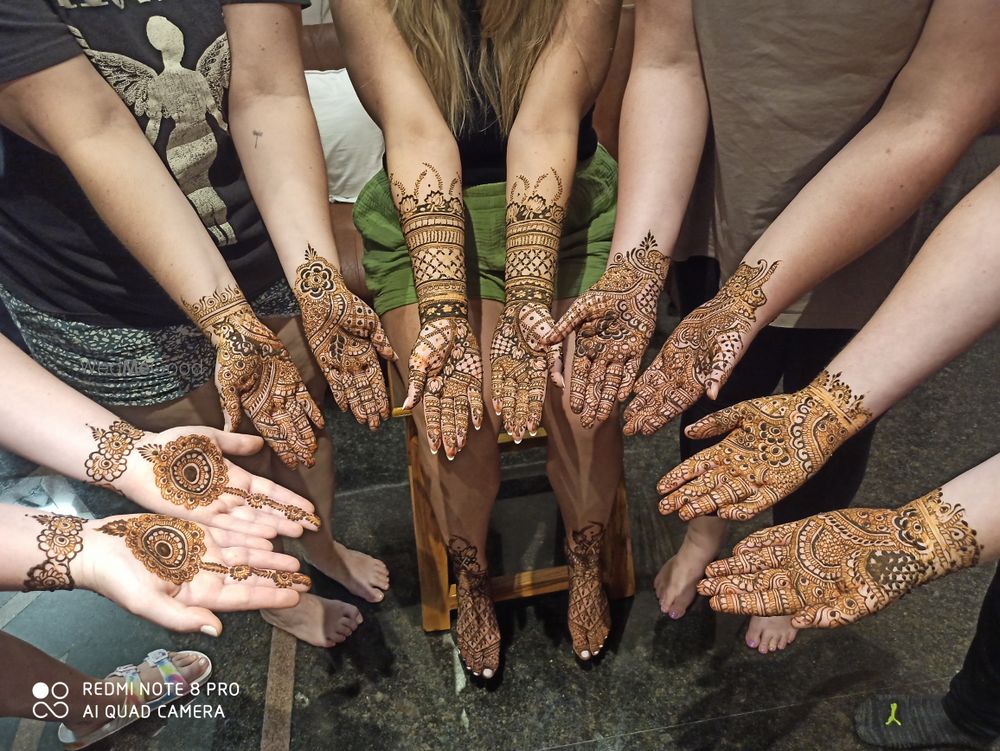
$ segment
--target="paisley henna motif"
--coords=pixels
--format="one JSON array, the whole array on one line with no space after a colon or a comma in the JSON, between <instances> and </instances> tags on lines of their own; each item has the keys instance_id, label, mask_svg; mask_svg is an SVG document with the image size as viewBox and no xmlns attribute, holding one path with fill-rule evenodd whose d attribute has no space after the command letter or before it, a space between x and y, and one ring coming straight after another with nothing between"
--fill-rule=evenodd
<instances>
[{"instance_id":1,"label":"paisley henna motif","mask_svg":"<svg viewBox=\"0 0 1000 751\"><path fill-rule=\"evenodd\" d=\"M294 291L300 307L303 326L311 349L330 387L338 407L343 410L351 409L359 423L367 423L373 429L391 415L378 354L393 358L391 347L375 312L359 298L349 291L340 271L308 245L304 263L297 268Z\"/></svg>"},{"instance_id":2,"label":"paisley henna motif","mask_svg":"<svg viewBox=\"0 0 1000 751\"><path fill-rule=\"evenodd\" d=\"M250 493L242 489L228 486L228 469L221 450L209 437L198 434L188 434L173 440L163 446L152 444L140 446L138 451L143 458L152 463L155 482L162 497L170 503L192 509L208 505L217 500L225 493L242 497L250 507L258 508L267 507L278 511L291 521L307 520L316 527L321 524L319 517L296 506L277 502L260 493Z\"/></svg>"},{"instance_id":3,"label":"paisley henna motif","mask_svg":"<svg viewBox=\"0 0 1000 751\"><path fill-rule=\"evenodd\" d=\"M75 584L70 568L70 562L82 550L83 544L81 533L86 522L78 517L56 514L40 514L31 516L43 526L36 539L39 549L46 555L46 560L28 571L23 586L23 591L73 589Z\"/></svg>"},{"instance_id":4,"label":"paisley henna motif","mask_svg":"<svg viewBox=\"0 0 1000 751\"><path fill-rule=\"evenodd\" d=\"M770 264L761 259L754 267L742 263L714 298L696 309L678 324L654 361L636 382L635 397L625 410L626 434L651 434L683 412L702 396L710 385L719 384L735 363L742 349L744 337L750 332L756 319L756 312L767 300L763 288L781 262Z\"/></svg>"},{"instance_id":5,"label":"paisley henna motif","mask_svg":"<svg viewBox=\"0 0 1000 751\"><path fill-rule=\"evenodd\" d=\"M143 437L143 431L122 420L115 420L107 429L89 426L94 439L97 443L97 450L91 453L85 463L85 470L89 482L114 490L113 481L119 478L127 468L127 456L133 450L135 442Z\"/></svg>"},{"instance_id":6,"label":"paisley henna motif","mask_svg":"<svg viewBox=\"0 0 1000 751\"><path fill-rule=\"evenodd\" d=\"M794 627L836 627L855 622L882 609L916 587L958 569L977 565L981 550L974 531L966 521L963 506L943 500L940 488L897 509L850 509L822 514L754 533L734 547L732 557L708 565L707 578L698 585L699 592L711 598L710 607L721 612L766 616L792 615Z\"/></svg>"},{"instance_id":7,"label":"paisley henna motif","mask_svg":"<svg viewBox=\"0 0 1000 751\"><path fill-rule=\"evenodd\" d=\"M540 425L548 371L555 353L546 342L554 327L551 315L559 245L564 214L562 180L554 168L532 183L521 174L511 184L506 214L505 305L498 322L491 345L492 386L494 403L503 419L506 432L518 439L528 430L534 430Z\"/></svg>"},{"instance_id":8,"label":"paisley henna motif","mask_svg":"<svg viewBox=\"0 0 1000 751\"><path fill-rule=\"evenodd\" d=\"M212 339L216 347L216 382L223 408L232 429L238 429L244 408L260 434L287 466L294 469L301 462L311 467L317 442L309 420L319 427L324 426L321 412L310 396L284 345L269 329L260 322L238 288L230 287L184 306L189 315Z\"/></svg>"},{"instance_id":9,"label":"paisley henna motif","mask_svg":"<svg viewBox=\"0 0 1000 751\"><path fill-rule=\"evenodd\" d=\"M755 399L735 405L708 416L690 427L687 434L693 438L705 438L732 431L719 443L694 455L666 474L659 483L658 490L666 495L660 502L660 512L666 514L678 511L684 520L714 512L727 519L747 520L786 497L817 473L835 451L869 422L872 416L862 401L840 377L823 370L811 384L801 391Z\"/></svg>"},{"instance_id":10,"label":"paisley henna motif","mask_svg":"<svg viewBox=\"0 0 1000 751\"><path fill-rule=\"evenodd\" d=\"M600 567L600 555L605 529L603 524L593 522L578 530L573 530L566 542L565 551L569 572L569 599L568 620L574 651L585 660L597 654L603 646L610 631L611 623L609 605L602 581Z\"/></svg>"},{"instance_id":11,"label":"paisley henna motif","mask_svg":"<svg viewBox=\"0 0 1000 751\"><path fill-rule=\"evenodd\" d=\"M490 579L488 571L479 564L477 547L464 538L453 536L449 539L448 547L457 583L458 601L458 618L456 628L456 642L465 664L475 673L479 674L485 670L496 671L499 666L500 636L490 589Z\"/></svg>"},{"instance_id":12,"label":"paisley henna motif","mask_svg":"<svg viewBox=\"0 0 1000 751\"><path fill-rule=\"evenodd\" d=\"M103 533L123 538L131 553L149 571L161 579L179 585L191 582L202 570L229 576L240 582L254 576L271 580L277 587L286 588L296 585L311 586L310 578L301 574L254 567L244 564L228 566L202 559L207 552L205 529L195 523L161 515L145 514L112 521L97 529Z\"/></svg>"}]
</instances>

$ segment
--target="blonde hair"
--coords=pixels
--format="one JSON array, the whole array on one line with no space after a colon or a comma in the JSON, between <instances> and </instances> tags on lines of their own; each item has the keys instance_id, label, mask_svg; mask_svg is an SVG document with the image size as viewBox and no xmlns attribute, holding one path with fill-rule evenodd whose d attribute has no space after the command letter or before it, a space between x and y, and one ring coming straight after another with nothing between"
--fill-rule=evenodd
<instances>
[{"instance_id":1,"label":"blonde hair","mask_svg":"<svg viewBox=\"0 0 1000 751\"><path fill-rule=\"evenodd\" d=\"M503 133L509 133L532 71L544 47L553 35L564 5L564 0L478 0L481 20L479 56L475 61L470 59L471 40L461 0L392 0L392 13L395 23L413 53L442 113L456 135L469 125L476 104L486 104L496 113Z\"/></svg>"}]
</instances>

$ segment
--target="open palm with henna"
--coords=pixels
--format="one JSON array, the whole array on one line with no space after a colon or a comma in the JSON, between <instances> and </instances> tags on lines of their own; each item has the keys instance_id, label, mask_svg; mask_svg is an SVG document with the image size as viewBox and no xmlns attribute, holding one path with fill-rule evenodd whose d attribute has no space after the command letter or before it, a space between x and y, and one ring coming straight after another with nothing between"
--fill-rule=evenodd
<instances>
[{"instance_id":1,"label":"open palm with henna","mask_svg":"<svg viewBox=\"0 0 1000 751\"><path fill-rule=\"evenodd\" d=\"M561 317L548 341L553 344L563 340L575 329L576 335L571 382L571 410L578 414L584 427L590 427L607 419L618 403L625 400L632 391L643 356L655 327L657 306L669 265L669 259L660 253L653 235L649 233L636 247L614 255L602 277L572 304L569 310Z\"/></svg>"},{"instance_id":2,"label":"open palm with henna","mask_svg":"<svg viewBox=\"0 0 1000 751\"><path fill-rule=\"evenodd\" d=\"M494 411L502 416L505 431L519 443L525 432L534 432L540 427L549 369L557 351L545 342L555 325L547 306L538 302L515 302L506 304L497 325L491 345L492 386Z\"/></svg>"},{"instance_id":3,"label":"open palm with henna","mask_svg":"<svg viewBox=\"0 0 1000 751\"><path fill-rule=\"evenodd\" d=\"M409 387L405 406L409 408L423 400L427 437L432 452L436 453L443 445L450 460L466 445L470 417L475 429L481 428L483 415L482 378L482 360L478 343L466 317L448 317L435 319L423 324L409 358Z\"/></svg>"},{"instance_id":4,"label":"open palm with henna","mask_svg":"<svg viewBox=\"0 0 1000 751\"><path fill-rule=\"evenodd\" d=\"M801 391L764 397L740 403L707 416L687 428L687 435L698 440L731 431L721 442L693 455L661 478L657 490L665 496L660 502L661 514L677 513L684 520L715 512L724 519L747 520L783 499L817 473L839 447L868 423L872 415L844 381L824 370L814 381Z\"/></svg>"},{"instance_id":5,"label":"open palm with henna","mask_svg":"<svg viewBox=\"0 0 1000 751\"><path fill-rule=\"evenodd\" d=\"M340 271L309 246L303 263L297 268L294 291L301 310L303 326L310 346L339 408L344 411L350 410L359 424L367 424L372 431L390 417L390 408L379 356L394 361L395 356L376 314L371 308L349 290Z\"/></svg>"},{"instance_id":6,"label":"open palm with henna","mask_svg":"<svg viewBox=\"0 0 1000 751\"><path fill-rule=\"evenodd\" d=\"M185 306L190 316L211 338L216 348L215 384L220 395L226 430L237 430L245 409L257 430L286 465L294 469L301 463L311 467L317 444L311 422L321 428L324 423L321 412L309 394L301 377L282 342L258 319L238 288L229 288Z\"/></svg>"},{"instance_id":7,"label":"open palm with henna","mask_svg":"<svg viewBox=\"0 0 1000 751\"><path fill-rule=\"evenodd\" d=\"M881 610L916 587L958 569L976 565L981 551L974 531L965 520L962 505L944 501L940 489L896 509L853 508L821 514L754 533L734 547L732 557L711 563L697 591L710 598L710 606L719 612L761 616L791 615L795 628L830 628L849 624Z\"/></svg>"},{"instance_id":8,"label":"open palm with henna","mask_svg":"<svg viewBox=\"0 0 1000 751\"><path fill-rule=\"evenodd\" d=\"M769 265L762 259L754 267L742 263L713 299L696 309L679 323L651 365L638 379L634 389L635 397L625 410L625 433L650 435L685 411L705 393L714 398L742 355L747 336L753 328L757 309L767 302L763 287L780 262Z\"/></svg>"}]
</instances>

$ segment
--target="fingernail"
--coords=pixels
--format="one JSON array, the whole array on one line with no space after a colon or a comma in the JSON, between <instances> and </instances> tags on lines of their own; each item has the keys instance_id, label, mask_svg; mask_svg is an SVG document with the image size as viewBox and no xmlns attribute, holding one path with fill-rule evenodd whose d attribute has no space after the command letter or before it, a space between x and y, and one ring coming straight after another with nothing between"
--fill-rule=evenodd
<instances>
[{"instance_id":1,"label":"fingernail","mask_svg":"<svg viewBox=\"0 0 1000 751\"><path fill-rule=\"evenodd\" d=\"M213 637L218 637L219 633L217 629L213 626L209 625L203 625L200 630L203 634Z\"/></svg>"},{"instance_id":2,"label":"fingernail","mask_svg":"<svg viewBox=\"0 0 1000 751\"><path fill-rule=\"evenodd\" d=\"M452 461L455 459L455 455L453 454L446 454L448 461Z\"/></svg>"},{"instance_id":3,"label":"fingernail","mask_svg":"<svg viewBox=\"0 0 1000 751\"><path fill-rule=\"evenodd\" d=\"M530 430L529 433L530 436L533 437L537 436L537 429L535 430Z\"/></svg>"},{"instance_id":4,"label":"fingernail","mask_svg":"<svg viewBox=\"0 0 1000 751\"><path fill-rule=\"evenodd\" d=\"M438 449L431 446L430 449L430 453L431 451L432 455L437 455L438 451Z\"/></svg>"}]
</instances>

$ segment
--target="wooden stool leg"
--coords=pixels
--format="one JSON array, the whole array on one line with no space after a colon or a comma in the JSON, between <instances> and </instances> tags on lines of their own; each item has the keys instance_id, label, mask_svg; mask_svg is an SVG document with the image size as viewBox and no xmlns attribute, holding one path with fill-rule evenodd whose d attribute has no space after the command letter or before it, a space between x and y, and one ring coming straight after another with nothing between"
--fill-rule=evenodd
<instances>
[{"instance_id":1,"label":"wooden stool leg","mask_svg":"<svg viewBox=\"0 0 1000 751\"><path fill-rule=\"evenodd\" d=\"M423 629L427 632L449 630L451 625L449 601L448 562L446 546L437 523L421 472L418 453L420 440L412 419L407 419L406 435L413 523L417 555L418 573L420 585Z\"/></svg>"},{"instance_id":2,"label":"wooden stool leg","mask_svg":"<svg viewBox=\"0 0 1000 751\"><path fill-rule=\"evenodd\" d=\"M619 599L633 596L635 592L635 579L625 483L623 478L619 485L606 532L602 553L603 573L609 599Z\"/></svg>"}]
</instances>

